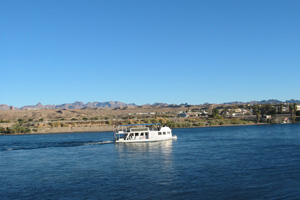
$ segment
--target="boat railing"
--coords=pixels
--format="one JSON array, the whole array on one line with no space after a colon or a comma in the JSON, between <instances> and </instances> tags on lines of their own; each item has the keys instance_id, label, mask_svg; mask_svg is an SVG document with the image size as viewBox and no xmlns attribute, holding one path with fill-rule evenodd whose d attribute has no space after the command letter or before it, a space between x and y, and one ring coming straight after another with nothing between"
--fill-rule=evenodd
<instances>
[{"instance_id":1,"label":"boat railing","mask_svg":"<svg viewBox=\"0 0 300 200\"><path fill-rule=\"evenodd\" d=\"M152 123L148 124L136 124L120 125L116 126L115 131L116 132L122 131L125 132L129 133L131 128L139 128L146 127L150 129L148 130L152 130L156 131L160 129L160 125L162 124L159 123Z\"/></svg>"}]
</instances>

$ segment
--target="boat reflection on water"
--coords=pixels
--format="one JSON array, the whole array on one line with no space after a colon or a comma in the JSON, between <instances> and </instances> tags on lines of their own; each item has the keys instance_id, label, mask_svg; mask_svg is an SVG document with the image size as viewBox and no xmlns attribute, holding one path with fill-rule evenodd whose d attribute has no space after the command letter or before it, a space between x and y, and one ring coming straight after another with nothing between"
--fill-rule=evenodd
<instances>
[{"instance_id":1,"label":"boat reflection on water","mask_svg":"<svg viewBox=\"0 0 300 200\"><path fill-rule=\"evenodd\" d=\"M120 168L120 173L123 173L129 176L134 176L138 174L142 177L148 176L147 172L148 173L152 172L151 173L154 177L159 177L166 180L173 180L173 172L175 171L174 166L174 157L172 153L173 147L177 140L169 140L165 141L154 142L136 143L115 143L116 152L118 153L118 164ZM148 169L146 170L139 170L141 169ZM157 173L157 176L153 175Z\"/></svg>"}]
</instances>

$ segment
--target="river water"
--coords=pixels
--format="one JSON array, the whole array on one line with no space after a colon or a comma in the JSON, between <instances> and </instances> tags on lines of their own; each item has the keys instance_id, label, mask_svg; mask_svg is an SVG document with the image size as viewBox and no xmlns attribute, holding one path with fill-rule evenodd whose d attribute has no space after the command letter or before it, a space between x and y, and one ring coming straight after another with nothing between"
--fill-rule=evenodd
<instances>
[{"instance_id":1,"label":"river water","mask_svg":"<svg viewBox=\"0 0 300 200\"><path fill-rule=\"evenodd\" d=\"M178 135L178 140L148 143L116 144L112 142L113 136L111 132L99 133L88 133L0 136L0 199L120 199L260 199L300 199L300 124L291 124L287 125L276 125L204 128L174 129L173 134Z\"/></svg>"}]
</instances>

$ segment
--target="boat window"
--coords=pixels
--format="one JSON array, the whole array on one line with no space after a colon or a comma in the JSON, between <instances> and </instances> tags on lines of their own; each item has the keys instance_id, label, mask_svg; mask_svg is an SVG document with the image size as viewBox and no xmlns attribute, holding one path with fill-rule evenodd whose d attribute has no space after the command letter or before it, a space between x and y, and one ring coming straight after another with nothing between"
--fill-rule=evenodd
<instances>
[{"instance_id":1,"label":"boat window","mask_svg":"<svg viewBox=\"0 0 300 200\"><path fill-rule=\"evenodd\" d=\"M170 134L170 132L167 132L167 134Z\"/></svg>"},{"instance_id":2,"label":"boat window","mask_svg":"<svg viewBox=\"0 0 300 200\"><path fill-rule=\"evenodd\" d=\"M148 136L148 132L146 132L145 135Z\"/></svg>"},{"instance_id":3,"label":"boat window","mask_svg":"<svg viewBox=\"0 0 300 200\"><path fill-rule=\"evenodd\" d=\"M163 135L166 135L166 132L163 132Z\"/></svg>"},{"instance_id":4,"label":"boat window","mask_svg":"<svg viewBox=\"0 0 300 200\"><path fill-rule=\"evenodd\" d=\"M161 132L158 132L158 135L161 135Z\"/></svg>"},{"instance_id":5,"label":"boat window","mask_svg":"<svg viewBox=\"0 0 300 200\"><path fill-rule=\"evenodd\" d=\"M139 133L135 133L135 136L139 136Z\"/></svg>"},{"instance_id":6,"label":"boat window","mask_svg":"<svg viewBox=\"0 0 300 200\"><path fill-rule=\"evenodd\" d=\"M144 133L141 133L140 136L144 136Z\"/></svg>"}]
</instances>

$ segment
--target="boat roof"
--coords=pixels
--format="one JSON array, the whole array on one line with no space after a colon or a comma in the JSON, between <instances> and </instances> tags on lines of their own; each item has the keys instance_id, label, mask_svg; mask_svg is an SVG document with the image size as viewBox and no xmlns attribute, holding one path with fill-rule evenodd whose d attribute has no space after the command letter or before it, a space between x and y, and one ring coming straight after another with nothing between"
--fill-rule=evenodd
<instances>
[{"instance_id":1,"label":"boat roof","mask_svg":"<svg viewBox=\"0 0 300 200\"><path fill-rule=\"evenodd\" d=\"M133 124L123 125L119 125L117 126L126 127L139 126L145 126L156 125L160 125L160 123L150 123L148 124Z\"/></svg>"}]
</instances>

